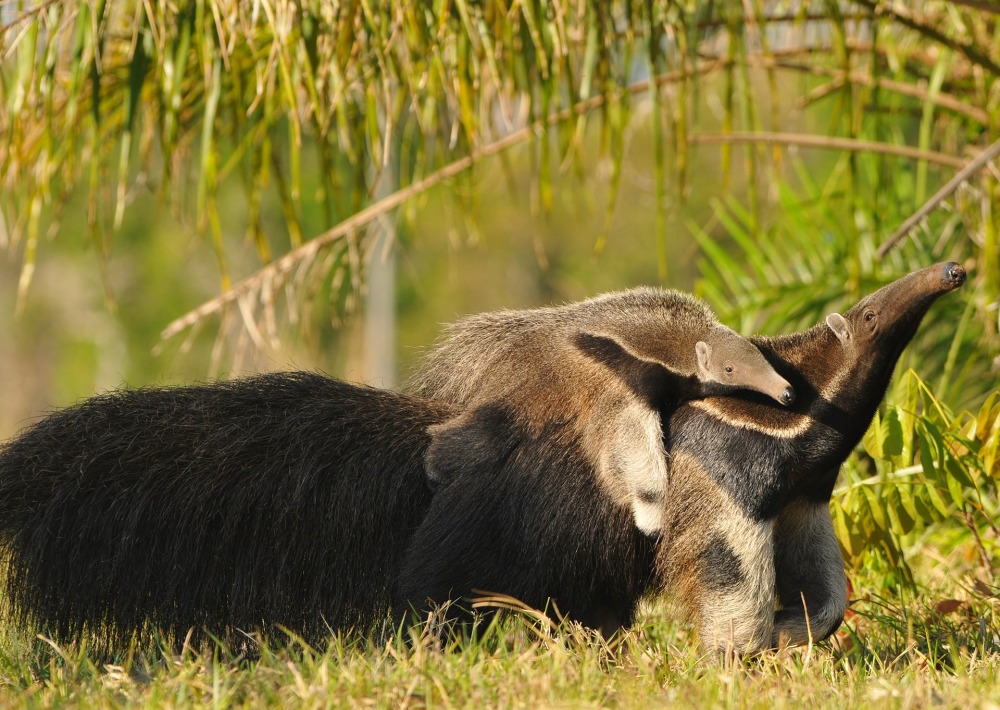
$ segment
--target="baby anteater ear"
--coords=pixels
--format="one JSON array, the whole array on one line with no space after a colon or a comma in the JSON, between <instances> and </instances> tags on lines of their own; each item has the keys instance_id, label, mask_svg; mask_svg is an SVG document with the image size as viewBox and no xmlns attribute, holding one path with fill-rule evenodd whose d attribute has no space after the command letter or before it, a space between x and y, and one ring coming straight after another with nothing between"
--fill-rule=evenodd
<instances>
[{"instance_id":1,"label":"baby anteater ear","mask_svg":"<svg viewBox=\"0 0 1000 710\"><path fill-rule=\"evenodd\" d=\"M845 347L851 339L850 325L847 320L839 313L831 313L826 318L826 323L838 338Z\"/></svg>"},{"instance_id":2,"label":"baby anteater ear","mask_svg":"<svg viewBox=\"0 0 1000 710\"><path fill-rule=\"evenodd\" d=\"M707 343L703 341L697 341L695 347L697 364L699 372L711 374L711 364L712 347Z\"/></svg>"}]
</instances>

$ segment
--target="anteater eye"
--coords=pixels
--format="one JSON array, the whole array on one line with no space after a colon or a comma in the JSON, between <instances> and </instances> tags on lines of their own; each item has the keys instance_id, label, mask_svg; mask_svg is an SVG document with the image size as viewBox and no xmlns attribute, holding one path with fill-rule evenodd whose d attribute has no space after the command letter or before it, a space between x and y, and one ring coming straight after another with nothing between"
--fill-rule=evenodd
<instances>
[{"instance_id":1,"label":"anteater eye","mask_svg":"<svg viewBox=\"0 0 1000 710\"><path fill-rule=\"evenodd\" d=\"M732 374L734 371L734 366L728 364L724 366L724 369L727 374Z\"/></svg>"},{"instance_id":2,"label":"anteater eye","mask_svg":"<svg viewBox=\"0 0 1000 710\"><path fill-rule=\"evenodd\" d=\"M866 322L870 322L874 320L876 316L874 312L868 311L870 312L866 312L864 317Z\"/></svg>"}]
</instances>

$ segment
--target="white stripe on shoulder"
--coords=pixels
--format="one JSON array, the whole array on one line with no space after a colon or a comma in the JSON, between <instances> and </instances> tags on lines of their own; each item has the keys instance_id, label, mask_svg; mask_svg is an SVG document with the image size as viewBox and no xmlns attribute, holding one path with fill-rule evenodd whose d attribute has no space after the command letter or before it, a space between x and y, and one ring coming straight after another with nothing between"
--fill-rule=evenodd
<instances>
[{"instance_id":1,"label":"white stripe on shoulder","mask_svg":"<svg viewBox=\"0 0 1000 710\"><path fill-rule=\"evenodd\" d=\"M790 439L795 438L805 433L814 422L810 417L803 415L795 415L788 426L780 427L767 426L753 419L740 416L736 413L719 406L709 398L705 400L692 400L687 403L698 408L719 420L744 429L755 431L779 438ZM818 396L829 401L834 401L839 393L846 383L851 374L850 370L841 369L831 380L821 387Z\"/></svg>"},{"instance_id":2,"label":"white stripe on shoulder","mask_svg":"<svg viewBox=\"0 0 1000 710\"><path fill-rule=\"evenodd\" d=\"M697 408L713 417L730 425L740 428L758 432L777 438L792 439L802 435L809 429L813 422L810 417L802 415L795 416L787 427L774 427L765 425L756 420L741 416L718 405L711 400L691 400L688 404Z\"/></svg>"}]
</instances>

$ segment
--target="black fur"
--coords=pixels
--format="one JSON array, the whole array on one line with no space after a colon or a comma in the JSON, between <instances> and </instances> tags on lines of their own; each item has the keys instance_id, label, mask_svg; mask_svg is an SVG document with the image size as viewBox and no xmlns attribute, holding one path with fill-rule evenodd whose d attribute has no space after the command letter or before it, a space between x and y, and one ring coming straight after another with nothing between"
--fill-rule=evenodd
<instances>
[{"instance_id":1,"label":"black fur","mask_svg":"<svg viewBox=\"0 0 1000 710\"><path fill-rule=\"evenodd\" d=\"M774 516L787 500L791 488L788 472L800 464L799 442L779 440L766 434L746 429L741 429L692 407L681 407L675 412L665 412L669 424L664 427L668 450L671 454L686 453L697 459L711 475L713 479L742 509L753 520L765 520Z\"/></svg>"},{"instance_id":2,"label":"black fur","mask_svg":"<svg viewBox=\"0 0 1000 710\"><path fill-rule=\"evenodd\" d=\"M725 590L742 582L745 577L741 564L732 547L722 536L712 535L697 555L699 566L699 575L703 584L710 589Z\"/></svg>"},{"instance_id":3,"label":"black fur","mask_svg":"<svg viewBox=\"0 0 1000 710\"><path fill-rule=\"evenodd\" d=\"M191 628L231 638L236 630L272 632L278 624L314 640L333 630L370 627L388 614L390 591L410 535L422 519L431 499L420 457L428 441L426 427L454 414L451 407L303 373L279 373L203 386L119 391L93 398L45 418L0 449L0 547L7 594L15 616L63 639L91 629L95 644L113 648L154 627L177 640Z\"/></svg>"},{"instance_id":4,"label":"black fur","mask_svg":"<svg viewBox=\"0 0 1000 710\"><path fill-rule=\"evenodd\" d=\"M434 491L440 483L452 480L464 471L489 470L505 460L519 443L518 432L511 430L509 413L496 407L484 406L461 414L444 427L431 427L432 438L423 457L426 464L431 487Z\"/></svg>"},{"instance_id":5,"label":"black fur","mask_svg":"<svg viewBox=\"0 0 1000 710\"><path fill-rule=\"evenodd\" d=\"M565 616L609 632L632 623L636 604L652 580L653 543L633 526L629 507L613 503L601 489L577 443L563 426L555 422L535 438L522 429L510 413L499 407L483 406L475 411L486 430L507 432L507 454L488 468L471 467L458 472L436 493L428 514L412 539L396 598L398 613L406 613L411 606L422 612L432 602L468 600L485 592L506 594L539 609L551 609L550 601ZM467 603L452 608L453 614L469 607Z\"/></svg>"},{"instance_id":6,"label":"black fur","mask_svg":"<svg viewBox=\"0 0 1000 710\"><path fill-rule=\"evenodd\" d=\"M637 358L628 352L613 338L582 332L574 336L574 344L592 359L603 364L628 386L630 390L648 405L654 408L670 403L707 396L712 393L729 394L733 388L721 384L702 382L694 375L685 376L671 371L657 363Z\"/></svg>"}]
</instances>

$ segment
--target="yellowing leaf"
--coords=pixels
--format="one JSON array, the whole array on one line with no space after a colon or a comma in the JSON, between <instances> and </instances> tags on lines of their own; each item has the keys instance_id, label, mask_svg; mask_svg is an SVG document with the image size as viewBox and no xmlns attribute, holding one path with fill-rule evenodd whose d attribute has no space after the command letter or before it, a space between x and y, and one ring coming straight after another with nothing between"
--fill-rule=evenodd
<instances>
[{"instance_id":1,"label":"yellowing leaf","mask_svg":"<svg viewBox=\"0 0 1000 710\"><path fill-rule=\"evenodd\" d=\"M936 613L943 615L954 612L960 609L964 606L964 602L956 599L944 599L935 603L933 608Z\"/></svg>"},{"instance_id":2,"label":"yellowing leaf","mask_svg":"<svg viewBox=\"0 0 1000 710\"><path fill-rule=\"evenodd\" d=\"M881 416L877 410L871 424L862 438L862 443L865 450L870 456L878 460L883 459L883 434L881 426Z\"/></svg>"},{"instance_id":3,"label":"yellowing leaf","mask_svg":"<svg viewBox=\"0 0 1000 710\"><path fill-rule=\"evenodd\" d=\"M899 409L893 406L886 414L881 426L883 430L883 444L884 456L887 458L894 458L898 457L902 454L904 446L903 428L900 419Z\"/></svg>"}]
</instances>

